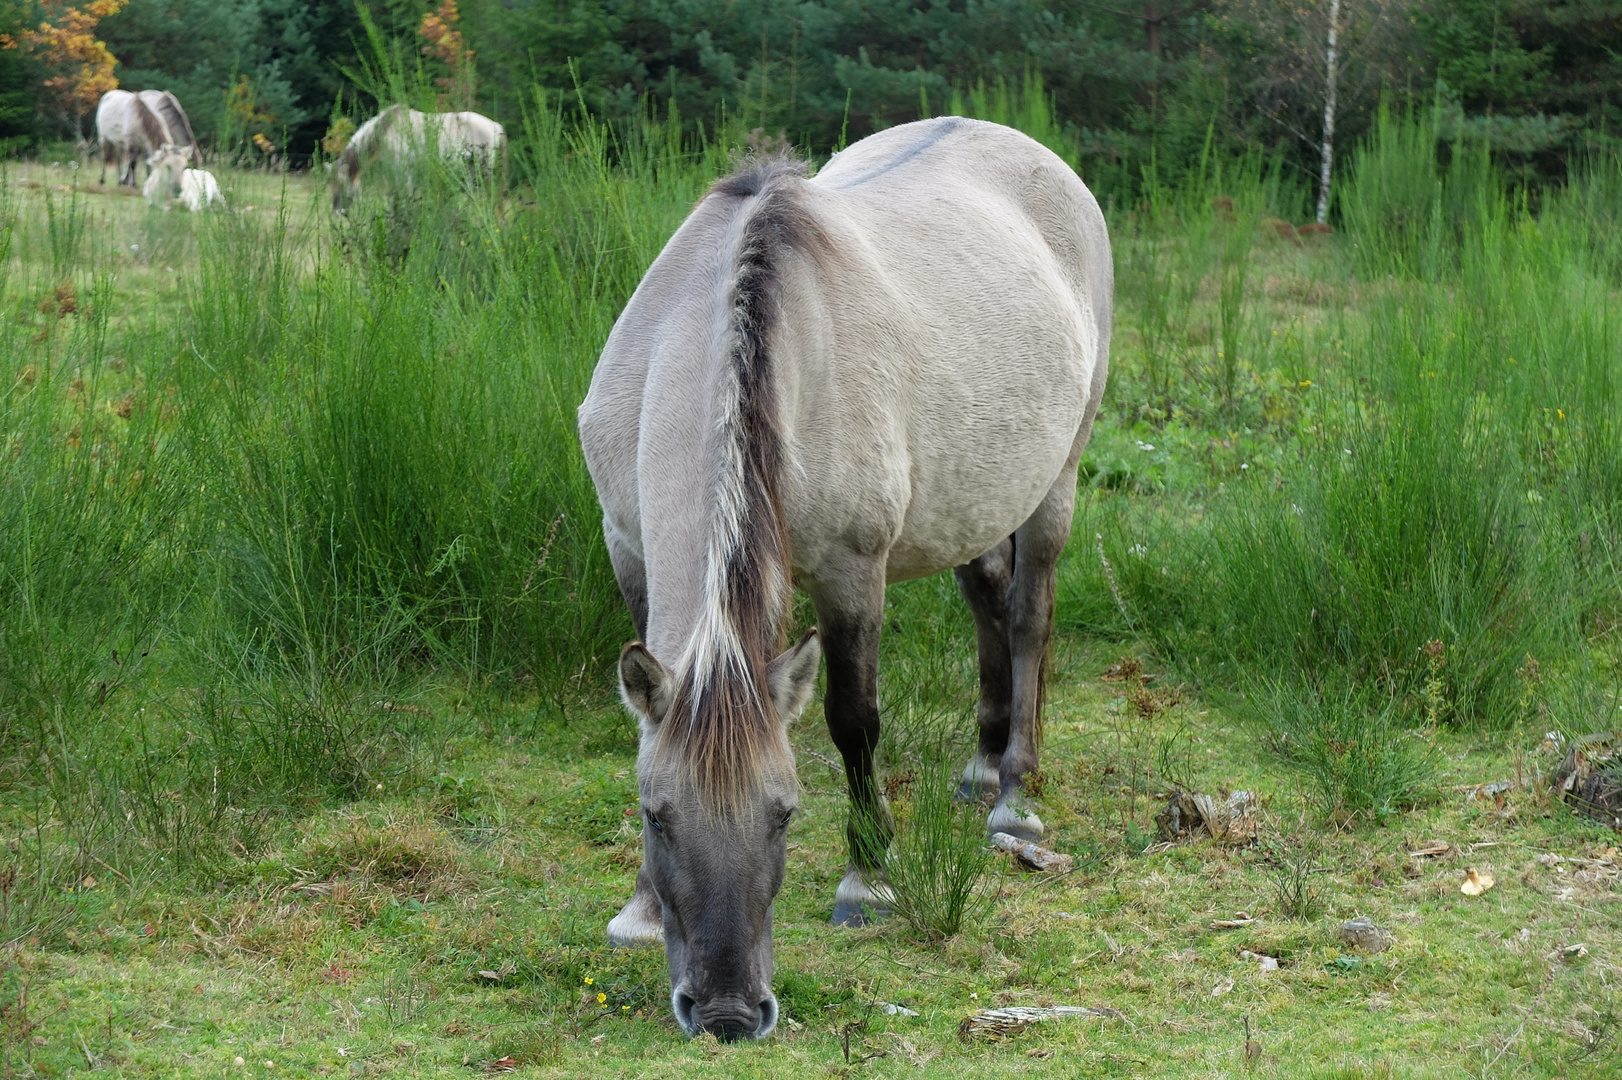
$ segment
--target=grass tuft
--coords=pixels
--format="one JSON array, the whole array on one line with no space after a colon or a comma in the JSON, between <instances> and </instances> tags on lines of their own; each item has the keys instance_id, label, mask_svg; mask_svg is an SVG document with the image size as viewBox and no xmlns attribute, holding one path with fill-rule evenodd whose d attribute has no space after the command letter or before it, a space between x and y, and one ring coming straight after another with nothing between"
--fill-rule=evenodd
<instances>
[{"instance_id":1,"label":"grass tuft","mask_svg":"<svg viewBox=\"0 0 1622 1080\"><path fill-rule=\"evenodd\" d=\"M1343 823L1355 820L1378 820L1417 803L1434 779L1437 765L1434 748L1425 731L1414 729L1393 698L1343 684L1318 687L1277 681L1256 686L1248 697L1254 728L1269 748L1300 776L1305 800L1325 818Z\"/></svg>"}]
</instances>

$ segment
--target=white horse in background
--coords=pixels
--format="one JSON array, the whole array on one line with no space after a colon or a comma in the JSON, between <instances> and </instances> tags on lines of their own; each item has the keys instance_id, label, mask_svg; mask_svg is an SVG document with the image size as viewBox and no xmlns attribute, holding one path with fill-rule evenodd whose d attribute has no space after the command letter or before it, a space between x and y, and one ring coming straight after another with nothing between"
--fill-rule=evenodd
<instances>
[{"instance_id":1,"label":"white horse in background","mask_svg":"<svg viewBox=\"0 0 1622 1080\"><path fill-rule=\"evenodd\" d=\"M401 105L393 105L358 127L335 165L333 185L333 210L342 212L345 203L359 194L362 170L384 156L397 163L405 163L436 148L439 157L446 162L462 162L481 173L489 169L505 148L505 133L502 124L475 112L427 114Z\"/></svg>"},{"instance_id":2,"label":"white horse in background","mask_svg":"<svg viewBox=\"0 0 1622 1080\"><path fill-rule=\"evenodd\" d=\"M167 144L147 159L149 173L142 191L150 205L156 207L167 204L170 199L178 198L188 211L196 212L217 204L224 207L224 200L216 179L211 172L187 167L188 157L172 146Z\"/></svg>"},{"instance_id":3,"label":"white horse in background","mask_svg":"<svg viewBox=\"0 0 1622 1080\"><path fill-rule=\"evenodd\" d=\"M106 166L119 165L119 184L134 187L136 164L144 157L158 153L166 144L195 164L198 156L195 138L183 108L171 92L156 90L144 90L137 93L124 90L112 90L103 95L97 107L96 123L103 164L100 182L105 183Z\"/></svg>"}]
</instances>

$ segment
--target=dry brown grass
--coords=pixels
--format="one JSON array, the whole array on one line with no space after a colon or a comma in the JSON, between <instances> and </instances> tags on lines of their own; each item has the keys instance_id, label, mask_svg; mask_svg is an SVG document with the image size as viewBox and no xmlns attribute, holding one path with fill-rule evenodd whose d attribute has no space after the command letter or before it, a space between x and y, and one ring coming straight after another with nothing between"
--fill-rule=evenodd
<instances>
[{"instance_id":1,"label":"dry brown grass","mask_svg":"<svg viewBox=\"0 0 1622 1080\"><path fill-rule=\"evenodd\" d=\"M377 825L354 817L333 835L317 835L306 840L289 860L301 880L290 891L309 896L332 896L344 890L355 892L383 892L396 897L412 897L425 902L454 896L476 887L479 876L471 866L467 852L438 823L424 817L400 817Z\"/></svg>"}]
</instances>

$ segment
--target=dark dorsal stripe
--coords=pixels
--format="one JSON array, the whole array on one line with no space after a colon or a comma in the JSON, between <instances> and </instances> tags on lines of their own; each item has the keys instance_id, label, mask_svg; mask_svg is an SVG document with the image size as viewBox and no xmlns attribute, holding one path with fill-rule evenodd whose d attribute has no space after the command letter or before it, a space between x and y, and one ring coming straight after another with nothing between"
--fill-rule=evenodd
<instances>
[{"instance_id":1,"label":"dark dorsal stripe","mask_svg":"<svg viewBox=\"0 0 1622 1080\"><path fill-rule=\"evenodd\" d=\"M738 648L698 666L708 674L700 685L687 673L663 729L667 745L677 742L692 771L702 799L713 807L736 803L758 780L767 760L779 756L781 741L767 687L767 664L783 648L791 563L780 485L783 462L783 440L770 346L778 322L783 258L792 251L813 254L828 242L817 221L795 198L806 166L787 158L775 158L753 165L714 184L707 198L751 201L736 254L730 292L730 332L726 363L738 398L721 449L726 462L741 463L739 530L723 571L724 617ZM728 512L720 494L710 512L719 516Z\"/></svg>"}]
</instances>

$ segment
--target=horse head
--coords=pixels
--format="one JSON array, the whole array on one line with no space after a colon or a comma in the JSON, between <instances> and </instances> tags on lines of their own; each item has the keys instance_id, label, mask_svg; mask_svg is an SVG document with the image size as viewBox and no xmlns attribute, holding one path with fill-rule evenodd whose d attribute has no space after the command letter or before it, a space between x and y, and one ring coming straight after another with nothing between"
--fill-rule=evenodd
<instances>
[{"instance_id":1,"label":"horse head","mask_svg":"<svg viewBox=\"0 0 1622 1080\"><path fill-rule=\"evenodd\" d=\"M171 143L164 143L145 159L150 173L143 191L149 201L155 204L176 197L180 192L181 179L188 166L188 156Z\"/></svg>"},{"instance_id":2,"label":"horse head","mask_svg":"<svg viewBox=\"0 0 1622 1080\"><path fill-rule=\"evenodd\" d=\"M785 729L802 713L814 687L822 649L814 630L764 668L757 680L740 671L713 670L710 676L676 678L638 641L626 647L620 662L622 696L643 727L638 776L644 822L644 866L660 902L676 1020L689 1036L708 1031L725 1040L765 1037L777 1024L778 1008L772 989L772 906L784 877L787 827L797 808L799 787Z\"/></svg>"}]
</instances>

